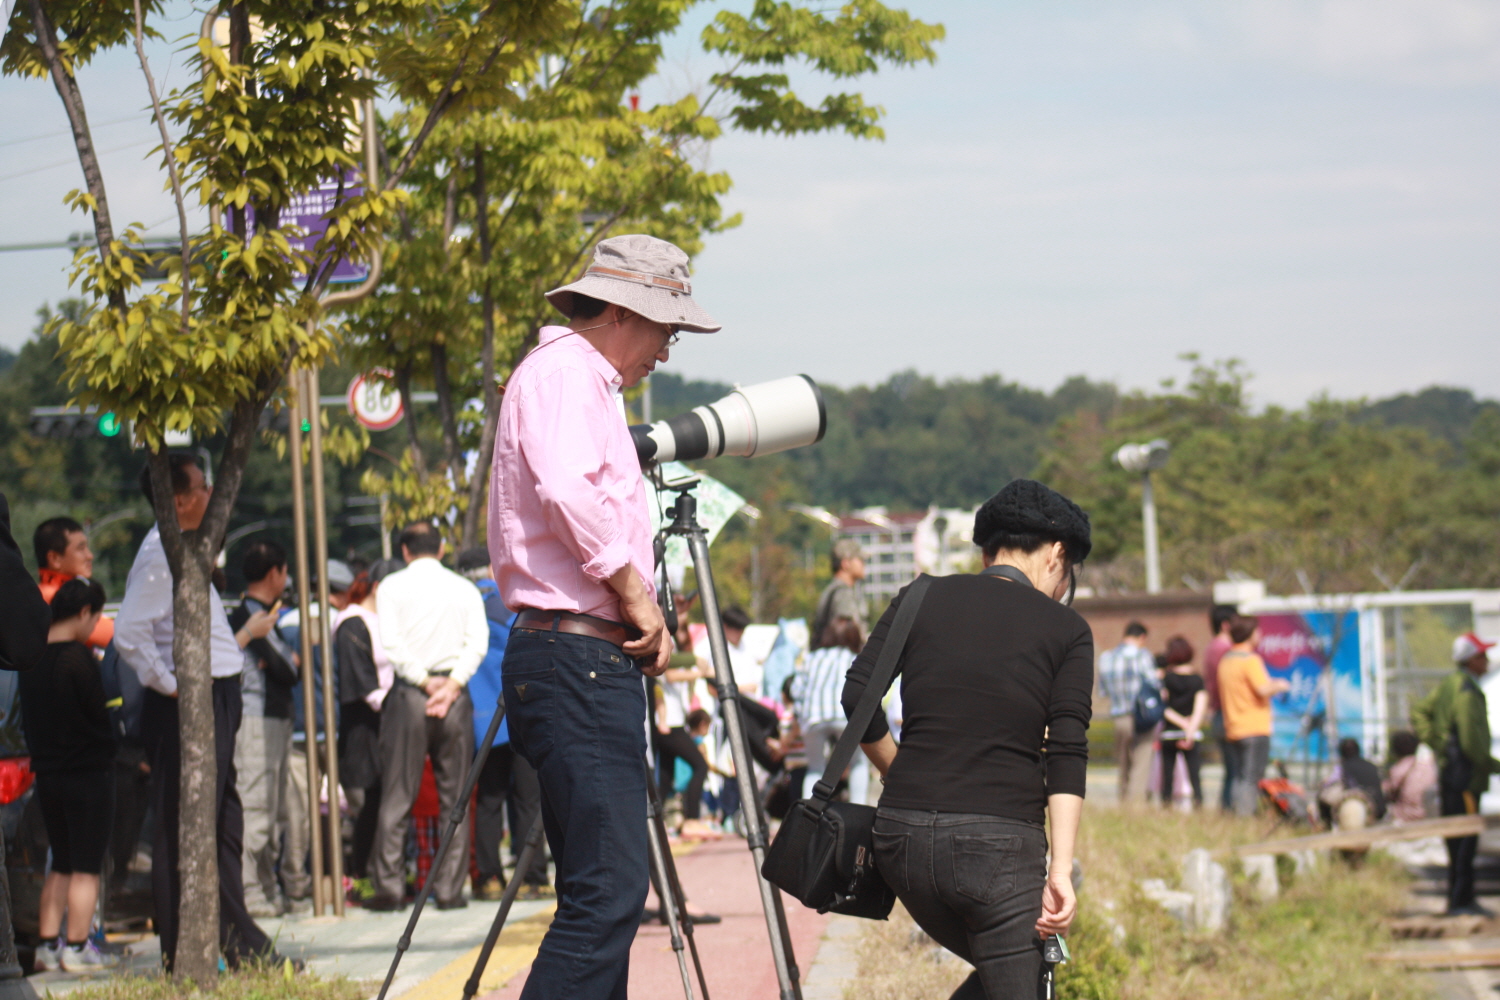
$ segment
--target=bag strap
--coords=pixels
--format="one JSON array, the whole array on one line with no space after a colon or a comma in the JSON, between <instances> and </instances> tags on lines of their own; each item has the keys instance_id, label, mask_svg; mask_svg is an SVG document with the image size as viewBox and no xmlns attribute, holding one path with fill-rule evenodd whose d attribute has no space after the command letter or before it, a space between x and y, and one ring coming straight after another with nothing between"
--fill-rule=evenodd
<instances>
[{"instance_id":1,"label":"bag strap","mask_svg":"<svg viewBox=\"0 0 1500 1000\"><path fill-rule=\"evenodd\" d=\"M831 800L839 779L852 760L860 739L867 729L894 676L911 628L931 579L924 573L910 585L897 612L864 692L826 764L823 776L814 787L813 798L822 800L825 805Z\"/></svg>"}]
</instances>

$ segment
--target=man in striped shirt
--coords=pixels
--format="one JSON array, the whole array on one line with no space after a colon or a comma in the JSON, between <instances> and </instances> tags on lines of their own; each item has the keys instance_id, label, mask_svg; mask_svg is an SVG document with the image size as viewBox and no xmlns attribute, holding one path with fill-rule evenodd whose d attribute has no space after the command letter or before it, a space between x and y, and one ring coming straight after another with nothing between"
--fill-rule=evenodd
<instances>
[{"instance_id":1,"label":"man in striped shirt","mask_svg":"<svg viewBox=\"0 0 1500 1000\"><path fill-rule=\"evenodd\" d=\"M1144 802L1146 797L1154 733L1136 734L1133 709L1135 700L1143 684L1158 684L1154 657L1146 648L1147 628L1137 620L1128 624L1121 644L1101 654L1097 672L1101 694L1109 700L1111 714L1115 727L1115 755L1118 768L1119 798L1121 802Z\"/></svg>"}]
</instances>

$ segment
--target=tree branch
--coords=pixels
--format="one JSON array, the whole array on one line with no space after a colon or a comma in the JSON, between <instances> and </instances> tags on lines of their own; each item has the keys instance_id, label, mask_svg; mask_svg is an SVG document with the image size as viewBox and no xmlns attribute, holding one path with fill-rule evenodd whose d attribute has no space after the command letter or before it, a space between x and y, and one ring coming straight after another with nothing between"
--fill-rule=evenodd
<instances>
[{"instance_id":1,"label":"tree branch","mask_svg":"<svg viewBox=\"0 0 1500 1000\"><path fill-rule=\"evenodd\" d=\"M54 26L48 18L43 0L28 0L39 46L47 62L51 77L68 116L87 189L92 198L96 240L101 256L107 255L114 238L108 202L96 149L93 143L83 100L74 75L60 53ZM127 305L123 291L115 290L108 295L111 307L124 312Z\"/></svg>"},{"instance_id":2,"label":"tree branch","mask_svg":"<svg viewBox=\"0 0 1500 1000\"><path fill-rule=\"evenodd\" d=\"M141 0L134 0L135 29L134 33L135 47L151 98L153 112L161 136L163 152L168 171L179 222L181 258L181 297L182 333L187 334L190 330L191 276L190 267L190 242L184 196L174 150L166 125L159 95L143 44L143 16Z\"/></svg>"},{"instance_id":3,"label":"tree branch","mask_svg":"<svg viewBox=\"0 0 1500 1000\"><path fill-rule=\"evenodd\" d=\"M395 369L395 379L406 418L409 436L409 446L412 458L414 471L419 485L426 486L428 472L419 437L416 414L412 404L411 393L411 365L408 360Z\"/></svg>"}]
</instances>

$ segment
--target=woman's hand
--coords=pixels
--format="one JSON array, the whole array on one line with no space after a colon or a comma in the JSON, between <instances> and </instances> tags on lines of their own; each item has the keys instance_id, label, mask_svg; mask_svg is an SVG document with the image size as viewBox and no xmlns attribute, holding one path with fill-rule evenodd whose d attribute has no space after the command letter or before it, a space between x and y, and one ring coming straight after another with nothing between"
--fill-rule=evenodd
<instances>
[{"instance_id":1,"label":"woman's hand","mask_svg":"<svg viewBox=\"0 0 1500 1000\"><path fill-rule=\"evenodd\" d=\"M1076 898L1070 873L1055 873L1049 873L1042 895L1042 913L1036 924L1037 933L1044 938L1056 935L1066 935L1076 914Z\"/></svg>"},{"instance_id":2,"label":"woman's hand","mask_svg":"<svg viewBox=\"0 0 1500 1000\"><path fill-rule=\"evenodd\" d=\"M1194 747L1196 740L1189 738L1176 741L1178 748L1185 751L1191 750Z\"/></svg>"}]
</instances>

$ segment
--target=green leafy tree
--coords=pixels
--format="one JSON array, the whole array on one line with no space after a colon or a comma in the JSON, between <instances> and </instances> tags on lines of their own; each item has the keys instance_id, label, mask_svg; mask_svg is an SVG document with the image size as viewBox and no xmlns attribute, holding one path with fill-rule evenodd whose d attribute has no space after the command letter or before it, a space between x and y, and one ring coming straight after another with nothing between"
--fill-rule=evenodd
<instances>
[{"instance_id":1,"label":"green leafy tree","mask_svg":"<svg viewBox=\"0 0 1500 1000\"><path fill-rule=\"evenodd\" d=\"M623 0L609 5L574 4L516 72L507 101L451 118L437 129L410 176L410 200L389 224L393 247L383 285L350 319L351 340L364 364L386 366L409 405L412 384L432 384L438 398L435 462L413 412L402 467L366 477L368 492L389 491L402 501L396 518L459 513L453 532L457 545L478 541L499 402L496 386L533 343L541 326L556 319L541 293L578 277L599 240L622 233L647 232L696 253L705 235L737 225L719 206L731 178L703 167L704 151L726 129L787 135L836 130L860 138L881 138L881 111L853 93L834 94L814 107L796 95L786 69L803 65L825 80L850 80L887 67L931 62L944 30L869 0L830 9L810 2L755 2L746 13L720 11L699 38L705 51L724 60L705 92L641 108L635 91L658 68L663 42L697 0ZM416 129L420 116L405 108L388 123L387 143L399 146Z\"/></svg>"},{"instance_id":2,"label":"green leafy tree","mask_svg":"<svg viewBox=\"0 0 1500 1000\"><path fill-rule=\"evenodd\" d=\"M143 46L161 12L158 0L25 0L0 46L0 71L52 81L73 131L85 184L67 200L93 218L96 244L76 254L72 279L91 308L78 319L63 317L55 329L75 401L97 404L132 422L148 449L157 520L174 580L174 636L183 750L181 817L182 932L175 971L206 987L216 982L218 960L212 714L209 663L209 578L256 436L259 417L292 367L319 364L334 344L319 307L337 257L373 258L383 237L382 224L405 200L400 184L433 129L450 111L494 105L508 98L507 86L534 33L551 31L564 4L550 0L429 3L407 0L231 0L218 9L228 24L228 45L199 38L189 60L196 83L162 95L157 88ZM134 43L157 128L161 168L177 205L180 246L148 260L136 224L118 230L75 72L107 48ZM358 105L373 96L378 79L420 113L422 119L383 182L343 199L331 215L327 233L310 253L293 251L286 213L296 195L358 169ZM179 531L171 493L164 431L190 428L201 435L224 432L215 490L201 528ZM188 199L209 212L208 231L190 233ZM144 282L148 262L165 269L167 280L152 288Z\"/></svg>"}]
</instances>

